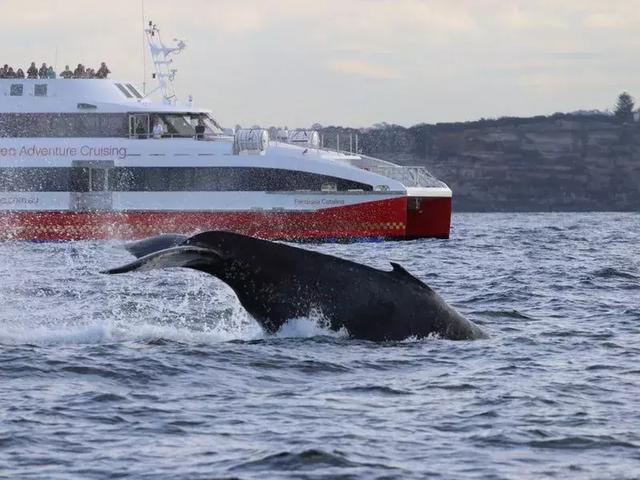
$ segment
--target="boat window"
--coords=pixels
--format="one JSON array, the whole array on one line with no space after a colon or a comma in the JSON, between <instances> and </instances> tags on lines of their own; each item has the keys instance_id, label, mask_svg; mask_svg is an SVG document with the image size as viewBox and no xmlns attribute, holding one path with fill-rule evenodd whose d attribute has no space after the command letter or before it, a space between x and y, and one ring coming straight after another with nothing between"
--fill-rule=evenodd
<instances>
[{"instance_id":1,"label":"boat window","mask_svg":"<svg viewBox=\"0 0 640 480\"><path fill-rule=\"evenodd\" d=\"M70 191L71 184L70 179L72 169L59 167L31 167L29 168L0 168L0 191L14 191L31 192L35 191L44 192L51 192Z\"/></svg>"},{"instance_id":2,"label":"boat window","mask_svg":"<svg viewBox=\"0 0 640 480\"><path fill-rule=\"evenodd\" d=\"M308 191L320 191L323 184L329 182L336 184L336 190L343 191L356 189L368 191L372 190L372 186L353 181L306 172L279 169L244 167L116 167L109 170L108 181L108 190L115 191L198 191L202 192L213 191L292 191L304 189Z\"/></svg>"},{"instance_id":3,"label":"boat window","mask_svg":"<svg viewBox=\"0 0 640 480\"><path fill-rule=\"evenodd\" d=\"M11 84L10 89L10 96L22 96L23 94L23 84Z\"/></svg>"},{"instance_id":4,"label":"boat window","mask_svg":"<svg viewBox=\"0 0 640 480\"><path fill-rule=\"evenodd\" d=\"M135 89L135 87L131 84L129 83L125 85L127 86L127 87L135 97L140 99L144 97Z\"/></svg>"},{"instance_id":5,"label":"boat window","mask_svg":"<svg viewBox=\"0 0 640 480\"><path fill-rule=\"evenodd\" d=\"M205 135L210 134L214 135L223 133L223 129L216 121L213 117L208 114L197 116L202 119L205 125L206 130L205 131Z\"/></svg>"},{"instance_id":6,"label":"boat window","mask_svg":"<svg viewBox=\"0 0 640 480\"><path fill-rule=\"evenodd\" d=\"M166 134L175 137L191 137L195 136L195 128L191 123L189 117L182 114L159 114L157 116L163 123L166 128Z\"/></svg>"},{"instance_id":7,"label":"boat window","mask_svg":"<svg viewBox=\"0 0 640 480\"><path fill-rule=\"evenodd\" d=\"M133 96L123 85L119 83L115 83L115 86L128 98L133 98Z\"/></svg>"},{"instance_id":8,"label":"boat window","mask_svg":"<svg viewBox=\"0 0 640 480\"><path fill-rule=\"evenodd\" d=\"M128 132L127 114L111 113L82 113L46 114L42 113L22 114L7 113L9 114L0 114L0 137L40 138L63 137L126 137Z\"/></svg>"},{"instance_id":9,"label":"boat window","mask_svg":"<svg viewBox=\"0 0 640 480\"><path fill-rule=\"evenodd\" d=\"M301 191L319 191L323 183L331 182L336 184L338 191L359 190L370 191L372 186L353 181L306 172L279 169L244 167L102 167L76 166L74 167L16 167L0 168L0 191L77 192L102 191L129 192L142 192L183 191L200 192L223 191Z\"/></svg>"},{"instance_id":10,"label":"boat window","mask_svg":"<svg viewBox=\"0 0 640 480\"><path fill-rule=\"evenodd\" d=\"M47 84L38 84L34 85L34 95L37 96L47 96Z\"/></svg>"}]
</instances>

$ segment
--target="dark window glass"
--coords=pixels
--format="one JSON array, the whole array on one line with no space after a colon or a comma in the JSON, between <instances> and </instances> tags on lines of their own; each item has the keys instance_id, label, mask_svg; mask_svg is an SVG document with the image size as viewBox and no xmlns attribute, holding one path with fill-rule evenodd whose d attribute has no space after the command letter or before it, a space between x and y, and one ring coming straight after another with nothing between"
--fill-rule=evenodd
<instances>
[{"instance_id":1,"label":"dark window glass","mask_svg":"<svg viewBox=\"0 0 640 480\"><path fill-rule=\"evenodd\" d=\"M128 131L127 114L95 113L51 114L40 113L36 114L0 114L0 137L31 137L35 138L58 137L127 137Z\"/></svg>"},{"instance_id":2,"label":"dark window glass","mask_svg":"<svg viewBox=\"0 0 640 480\"><path fill-rule=\"evenodd\" d=\"M267 168L233 167L117 167L113 168L95 167L76 167L28 168L0 168L0 191L69 191L78 192L101 191L245 191L288 191L303 190L320 191L323 184L329 182L336 184L338 191L353 189L372 190L371 186L338 178L303 172Z\"/></svg>"},{"instance_id":3,"label":"dark window glass","mask_svg":"<svg viewBox=\"0 0 640 480\"><path fill-rule=\"evenodd\" d=\"M121 84L119 83L115 83L116 87L128 98L133 98L132 94Z\"/></svg>"},{"instance_id":4,"label":"dark window glass","mask_svg":"<svg viewBox=\"0 0 640 480\"><path fill-rule=\"evenodd\" d=\"M240 167L135 167L117 167L109 170L108 189L115 191L286 191L305 190L320 191L323 184L330 182L336 185L339 192L353 189L372 190L372 186L352 181L311 173L279 169Z\"/></svg>"},{"instance_id":5,"label":"dark window glass","mask_svg":"<svg viewBox=\"0 0 640 480\"><path fill-rule=\"evenodd\" d=\"M144 97L135 89L135 87L131 84L126 84L127 87L135 97L140 99Z\"/></svg>"},{"instance_id":6,"label":"dark window glass","mask_svg":"<svg viewBox=\"0 0 640 480\"><path fill-rule=\"evenodd\" d=\"M103 168L91 168L90 174L91 176L91 180L90 185L91 191L103 191L107 189L107 170Z\"/></svg>"},{"instance_id":7,"label":"dark window glass","mask_svg":"<svg viewBox=\"0 0 640 480\"><path fill-rule=\"evenodd\" d=\"M0 168L0 191L25 191L50 192L69 191L71 184L70 182L71 168L59 168L53 167L51 168Z\"/></svg>"},{"instance_id":8,"label":"dark window glass","mask_svg":"<svg viewBox=\"0 0 640 480\"><path fill-rule=\"evenodd\" d=\"M89 174L91 169L87 167L75 167L68 170L71 170L70 177L70 187L71 187L70 191L77 192L86 192L90 191L90 179Z\"/></svg>"},{"instance_id":9,"label":"dark window glass","mask_svg":"<svg viewBox=\"0 0 640 480\"><path fill-rule=\"evenodd\" d=\"M24 88L23 84L12 84L10 87L10 96L22 96L23 94L23 88Z\"/></svg>"},{"instance_id":10,"label":"dark window glass","mask_svg":"<svg viewBox=\"0 0 640 480\"><path fill-rule=\"evenodd\" d=\"M36 84L34 87L34 95L37 96L47 96L47 84Z\"/></svg>"}]
</instances>

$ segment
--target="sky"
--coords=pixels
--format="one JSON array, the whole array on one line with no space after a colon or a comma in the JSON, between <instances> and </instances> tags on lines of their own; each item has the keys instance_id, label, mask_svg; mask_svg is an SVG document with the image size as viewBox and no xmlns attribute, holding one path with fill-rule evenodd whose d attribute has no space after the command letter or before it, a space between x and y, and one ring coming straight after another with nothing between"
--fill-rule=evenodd
<instances>
[{"instance_id":1,"label":"sky","mask_svg":"<svg viewBox=\"0 0 640 480\"><path fill-rule=\"evenodd\" d=\"M365 127L381 122L409 125L513 116L528 116L580 110L612 108L619 93L626 91L640 98L640 0L143 0L20 0L0 0L3 24L0 30L1 62L25 67L32 61L55 64L60 72L66 64L98 65L105 60L116 78L143 83L143 14L159 26L164 40L183 39L188 48L175 58L177 92L183 100L191 93L197 106L210 109L222 125L308 127L313 124ZM147 57L147 74L152 70Z\"/></svg>"}]
</instances>

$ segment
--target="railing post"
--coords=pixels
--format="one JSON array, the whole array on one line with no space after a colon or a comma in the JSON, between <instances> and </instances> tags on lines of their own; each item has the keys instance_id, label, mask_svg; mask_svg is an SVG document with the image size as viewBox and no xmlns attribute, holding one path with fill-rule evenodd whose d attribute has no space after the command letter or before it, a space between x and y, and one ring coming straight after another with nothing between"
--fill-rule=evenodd
<instances>
[{"instance_id":1,"label":"railing post","mask_svg":"<svg viewBox=\"0 0 640 480\"><path fill-rule=\"evenodd\" d=\"M353 152L353 136L354 135L350 134L350 153L352 156Z\"/></svg>"},{"instance_id":2,"label":"railing post","mask_svg":"<svg viewBox=\"0 0 640 480\"><path fill-rule=\"evenodd\" d=\"M339 153L340 151L340 135L338 132L337 137L336 148L336 152Z\"/></svg>"},{"instance_id":3,"label":"railing post","mask_svg":"<svg viewBox=\"0 0 640 480\"><path fill-rule=\"evenodd\" d=\"M355 144L356 152L354 153L359 154L358 141L358 135L356 132L355 139Z\"/></svg>"}]
</instances>

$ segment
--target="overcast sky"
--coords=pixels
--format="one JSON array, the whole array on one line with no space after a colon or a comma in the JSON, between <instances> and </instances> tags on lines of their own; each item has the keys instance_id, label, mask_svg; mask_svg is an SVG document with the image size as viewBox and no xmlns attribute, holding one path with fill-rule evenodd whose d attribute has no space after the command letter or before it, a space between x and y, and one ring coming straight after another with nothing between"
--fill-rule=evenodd
<instances>
[{"instance_id":1,"label":"overcast sky","mask_svg":"<svg viewBox=\"0 0 640 480\"><path fill-rule=\"evenodd\" d=\"M183 38L189 46L176 60L178 92L184 97L191 92L198 106L211 109L222 124L310 126L314 121L326 125L368 126L381 121L406 125L509 115L526 116L581 109L610 109L623 89L640 98L640 0L167 0L144 0L146 18L157 22L165 39ZM115 77L142 84L142 0L0 0L2 62L25 67L30 61L55 63L59 71L66 64L97 65L106 60Z\"/></svg>"}]
</instances>

